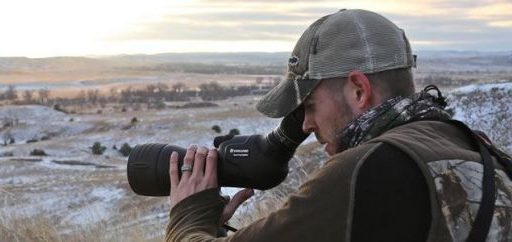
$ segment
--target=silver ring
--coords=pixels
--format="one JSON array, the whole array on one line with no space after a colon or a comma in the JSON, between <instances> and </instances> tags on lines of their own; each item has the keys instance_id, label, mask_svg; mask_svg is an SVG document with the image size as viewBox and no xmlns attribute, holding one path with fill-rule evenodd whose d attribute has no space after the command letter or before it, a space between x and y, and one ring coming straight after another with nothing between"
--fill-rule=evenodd
<instances>
[{"instance_id":1,"label":"silver ring","mask_svg":"<svg viewBox=\"0 0 512 242\"><path fill-rule=\"evenodd\" d=\"M183 164L181 168L181 172L188 172L192 171L193 167L192 169L192 165L188 164Z\"/></svg>"}]
</instances>

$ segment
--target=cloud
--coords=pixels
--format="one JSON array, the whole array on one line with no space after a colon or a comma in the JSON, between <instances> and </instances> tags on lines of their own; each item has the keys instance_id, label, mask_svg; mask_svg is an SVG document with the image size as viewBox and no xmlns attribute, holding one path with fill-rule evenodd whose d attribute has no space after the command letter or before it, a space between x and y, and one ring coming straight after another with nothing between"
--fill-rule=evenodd
<instances>
[{"instance_id":1,"label":"cloud","mask_svg":"<svg viewBox=\"0 0 512 242\"><path fill-rule=\"evenodd\" d=\"M511 21L512 15L511 16L512 8L512 3L500 2L496 2L496 3L484 5L477 8L470 9L467 14L469 18L483 20L487 22L491 26L503 27L508 28L512 27Z\"/></svg>"},{"instance_id":2,"label":"cloud","mask_svg":"<svg viewBox=\"0 0 512 242\"><path fill-rule=\"evenodd\" d=\"M505 50L510 49L507 43L512 37L512 31L508 28L503 28L500 26L491 26L486 20L469 18L462 16L438 16L434 18L410 18L409 16L397 15L393 15L389 17L404 29L409 39L413 42L412 47L418 49L444 49L467 50L495 50L500 49Z\"/></svg>"},{"instance_id":3,"label":"cloud","mask_svg":"<svg viewBox=\"0 0 512 242\"><path fill-rule=\"evenodd\" d=\"M287 11L245 8L230 8L232 9L220 8L218 7L197 9L188 13L180 14L171 14L160 19L154 22L141 23L132 31L115 36L115 39L144 40L213 40L217 41L242 40L296 40L305 29L309 25L320 16L326 15L336 11L336 9L328 8L295 8L294 11Z\"/></svg>"},{"instance_id":4,"label":"cloud","mask_svg":"<svg viewBox=\"0 0 512 242\"><path fill-rule=\"evenodd\" d=\"M349 1L339 1L334 4L330 0L320 4L303 1L295 1L291 3L276 0L266 1L237 1L233 0L211 1L207 0L195 5L190 5L183 11L176 11L161 18L157 21L141 23L133 30L116 36L117 39L136 40L181 40L218 41L281 41L292 42L296 41L307 27L319 17L336 12L340 7L357 8L358 4L363 8L367 7L382 14L390 19L405 30L411 42L417 43L419 48L482 48L499 47L492 42L503 44L506 39L512 39L512 22L508 13L512 11L512 5L504 1L495 1L491 4L485 1L462 0L458 1L436 0L429 0L418 3L410 2L398 3L394 1L382 1L378 3L374 1L362 0L356 4Z\"/></svg>"}]
</instances>

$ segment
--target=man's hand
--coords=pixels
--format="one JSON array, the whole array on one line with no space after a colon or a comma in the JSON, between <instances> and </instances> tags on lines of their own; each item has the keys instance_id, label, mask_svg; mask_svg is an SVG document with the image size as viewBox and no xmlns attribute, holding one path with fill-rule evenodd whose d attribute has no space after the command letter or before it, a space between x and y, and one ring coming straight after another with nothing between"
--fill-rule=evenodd
<instances>
[{"instance_id":1,"label":"man's hand","mask_svg":"<svg viewBox=\"0 0 512 242\"><path fill-rule=\"evenodd\" d=\"M208 149L204 147L198 147L194 145L188 146L188 148L184 158L182 169L182 174L181 179L179 178L178 167L178 152L172 152L170 159L170 167L169 171L170 177L170 203L171 209L178 203L187 197L207 189L218 187L217 168L218 155L216 149ZM253 189L245 189L234 195L234 197L226 205L221 218L221 222L224 223L230 219L238 207L245 201L253 195Z\"/></svg>"},{"instance_id":2,"label":"man's hand","mask_svg":"<svg viewBox=\"0 0 512 242\"><path fill-rule=\"evenodd\" d=\"M237 192L231 199L230 197L224 198L228 201L223 211L221 218L221 223L223 224L227 222L233 215L240 205L254 195L254 193L253 189L251 189L247 188Z\"/></svg>"},{"instance_id":3,"label":"man's hand","mask_svg":"<svg viewBox=\"0 0 512 242\"><path fill-rule=\"evenodd\" d=\"M203 146L198 148L194 144L188 147L183 163L181 180L179 177L178 172L178 152L172 152L170 159L170 171L169 169L170 177L170 204L171 208L175 206L180 201L194 194L210 188L214 188L218 187L217 178L217 153L215 149L209 150ZM187 167L192 169L183 169Z\"/></svg>"}]
</instances>

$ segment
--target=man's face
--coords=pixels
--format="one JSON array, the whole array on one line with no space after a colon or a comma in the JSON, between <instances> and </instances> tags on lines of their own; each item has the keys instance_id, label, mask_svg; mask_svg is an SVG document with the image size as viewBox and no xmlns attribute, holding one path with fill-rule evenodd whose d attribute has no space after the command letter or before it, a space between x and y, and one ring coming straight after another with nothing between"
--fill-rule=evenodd
<instances>
[{"instance_id":1,"label":"man's face","mask_svg":"<svg viewBox=\"0 0 512 242\"><path fill-rule=\"evenodd\" d=\"M314 132L317 139L321 144L325 144L325 150L328 155L333 155L336 153L337 145L337 136L346 125L355 118L354 113L345 98L342 90L330 90L334 89L328 85L323 80L313 91L304 102L305 114L305 118L303 124L303 131L309 133Z\"/></svg>"}]
</instances>

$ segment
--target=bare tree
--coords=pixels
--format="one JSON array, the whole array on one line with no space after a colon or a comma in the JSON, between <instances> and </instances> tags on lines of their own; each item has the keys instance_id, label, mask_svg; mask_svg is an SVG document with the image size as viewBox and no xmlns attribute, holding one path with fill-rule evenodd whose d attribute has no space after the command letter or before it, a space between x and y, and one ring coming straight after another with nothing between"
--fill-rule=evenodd
<instances>
[{"instance_id":1,"label":"bare tree","mask_svg":"<svg viewBox=\"0 0 512 242\"><path fill-rule=\"evenodd\" d=\"M99 90L97 89L90 89L88 90L87 91L87 97L88 101L92 103L92 104L96 104L98 100L99 96Z\"/></svg>"},{"instance_id":2,"label":"bare tree","mask_svg":"<svg viewBox=\"0 0 512 242\"><path fill-rule=\"evenodd\" d=\"M162 93L167 90L169 89L168 85L167 85L163 83L158 83L157 82L156 87L160 93Z\"/></svg>"},{"instance_id":3,"label":"bare tree","mask_svg":"<svg viewBox=\"0 0 512 242\"><path fill-rule=\"evenodd\" d=\"M127 103L132 103L133 88L130 86L123 90L121 92L121 101Z\"/></svg>"},{"instance_id":4,"label":"bare tree","mask_svg":"<svg viewBox=\"0 0 512 242\"><path fill-rule=\"evenodd\" d=\"M180 93L184 91L186 87L187 86L183 83L181 82L179 82L173 85L172 86L172 90L176 93Z\"/></svg>"},{"instance_id":5,"label":"bare tree","mask_svg":"<svg viewBox=\"0 0 512 242\"><path fill-rule=\"evenodd\" d=\"M25 90L23 93L23 100L28 104L32 103L33 99L33 91L31 90Z\"/></svg>"},{"instance_id":6,"label":"bare tree","mask_svg":"<svg viewBox=\"0 0 512 242\"><path fill-rule=\"evenodd\" d=\"M7 89L4 94L4 97L8 100L16 100L18 96L17 93L16 87L13 85L8 85Z\"/></svg>"},{"instance_id":7,"label":"bare tree","mask_svg":"<svg viewBox=\"0 0 512 242\"><path fill-rule=\"evenodd\" d=\"M214 92L219 91L223 89L221 85L218 83L214 81L213 82L200 84L199 87L202 92Z\"/></svg>"},{"instance_id":8,"label":"bare tree","mask_svg":"<svg viewBox=\"0 0 512 242\"><path fill-rule=\"evenodd\" d=\"M38 95L40 103L46 104L48 102L50 94L50 92L47 88L43 88L38 90Z\"/></svg>"},{"instance_id":9,"label":"bare tree","mask_svg":"<svg viewBox=\"0 0 512 242\"><path fill-rule=\"evenodd\" d=\"M75 98L80 106L84 105L86 100L86 94L85 90L81 90L77 95L76 98Z\"/></svg>"},{"instance_id":10,"label":"bare tree","mask_svg":"<svg viewBox=\"0 0 512 242\"><path fill-rule=\"evenodd\" d=\"M6 146L9 144L11 144L15 143L15 140L13 136L10 131L11 130L7 130L2 136L3 141L3 145Z\"/></svg>"},{"instance_id":11,"label":"bare tree","mask_svg":"<svg viewBox=\"0 0 512 242\"><path fill-rule=\"evenodd\" d=\"M150 96L151 95L155 92L156 92L157 88L155 85L151 84L150 84L146 86L146 95Z\"/></svg>"},{"instance_id":12,"label":"bare tree","mask_svg":"<svg viewBox=\"0 0 512 242\"><path fill-rule=\"evenodd\" d=\"M113 87L113 88L110 89L110 97L111 101L117 101L118 93L119 93L118 90L119 89L117 89Z\"/></svg>"}]
</instances>

